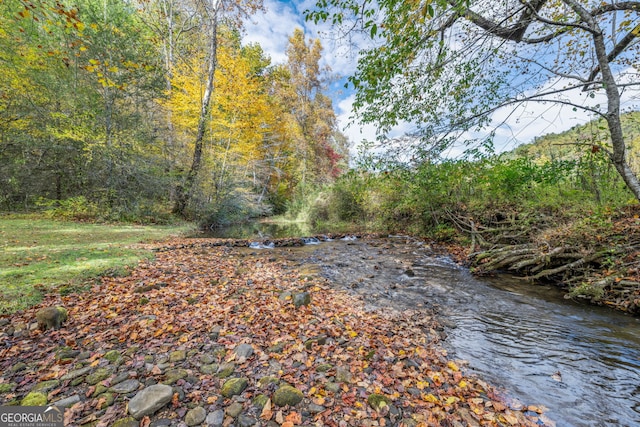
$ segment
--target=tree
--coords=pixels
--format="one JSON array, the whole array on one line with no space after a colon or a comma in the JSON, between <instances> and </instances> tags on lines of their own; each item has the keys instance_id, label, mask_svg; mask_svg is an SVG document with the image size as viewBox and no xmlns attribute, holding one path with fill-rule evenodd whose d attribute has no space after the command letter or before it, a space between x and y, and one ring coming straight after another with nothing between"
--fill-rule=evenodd
<instances>
[{"instance_id":1,"label":"tree","mask_svg":"<svg viewBox=\"0 0 640 427\"><path fill-rule=\"evenodd\" d=\"M356 72L349 81L357 90L355 105L362 120L371 123L379 122L383 132L402 122L415 123L426 148L440 151L467 131L482 128L496 110L528 102L555 103L587 111L606 119L611 138L610 145L603 148L631 192L640 200L640 181L628 164L624 136L620 121L622 92L634 89L640 84L637 56L640 45L639 1L563 0L505 0L498 3L490 0L428 0L416 1L382 0L378 2L342 0L317 1L316 10L306 12L307 20L330 20L337 25L352 21L375 38L378 45L363 52ZM604 106L587 103L582 98L595 98L604 97Z\"/></svg>"},{"instance_id":2,"label":"tree","mask_svg":"<svg viewBox=\"0 0 640 427\"><path fill-rule=\"evenodd\" d=\"M215 73L217 64L218 30L219 20L227 13L227 22L239 26L241 22L237 17L254 12L262 7L262 0L196 0L193 6L198 13L202 31L206 42L206 65L204 77L205 85L200 101L200 109L194 144L194 150L191 164L184 176L183 182L177 187L173 212L185 216L188 205L193 192L197 177L202 167L204 144L204 138L208 123L212 97L214 89Z\"/></svg>"},{"instance_id":3,"label":"tree","mask_svg":"<svg viewBox=\"0 0 640 427\"><path fill-rule=\"evenodd\" d=\"M278 95L283 101L284 109L289 112L292 126L289 134L293 141L293 154L297 161L299 181L303 185L307 183L315 184L329 182L338 176L343 165L341 161L347 160L346 140L337 129L337 123L331 100L323 92L326 74L330 70L321 68L320 63L323 48L319 40L306 40L303 31L296 27L287 47L287 64L279 73L282 78L278 83L277 90Z\"/></svg>"}]
</instances>

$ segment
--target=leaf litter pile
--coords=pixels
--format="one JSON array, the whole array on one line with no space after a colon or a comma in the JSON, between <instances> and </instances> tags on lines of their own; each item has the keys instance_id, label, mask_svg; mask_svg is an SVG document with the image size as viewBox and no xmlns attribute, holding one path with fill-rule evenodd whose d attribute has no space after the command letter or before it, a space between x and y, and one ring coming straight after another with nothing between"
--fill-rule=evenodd
<instances>
[{"instance_id":1,"label":"leaf litter pile","mask_svg":"<svg viewBox=\"0 0 640 427\"><path fill-rule=\"evenodd\" d=\"M128 277L105 278L89 292L62 297L50 295L42 305L0 320L0 405L55 404L66 407L64 424L94 426L168 426L173 425L258 426L520 426L553 425L537 407L508 408L486 382L465 375L440 346L436 320L424 311L365 311L362 300L332 288L326 278L305 275L268 251L250 252L243 248L211 245L211 240L175 240L159 250L155 260L142 262ZM37 330L34 313L45 306L64 306L69 317L60 330Z\"/></svg>"}]
</instances>

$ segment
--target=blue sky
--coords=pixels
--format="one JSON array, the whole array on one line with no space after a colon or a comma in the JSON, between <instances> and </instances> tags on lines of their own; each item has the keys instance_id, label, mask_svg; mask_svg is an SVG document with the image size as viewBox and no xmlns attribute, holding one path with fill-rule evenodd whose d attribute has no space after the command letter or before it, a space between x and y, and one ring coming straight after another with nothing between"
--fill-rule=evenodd
<instances>
[{"instance_id":1,"label":"blue sky","mask_svg":"<svg viewBox=\"0 0 640 427\"><path fill-rule=\"evenodd\" d=\"M328 93L332 98L341 129L352 142L352 153L356 152L356 146L364 139L375 141L376 133L374 124L363 126L356 124L347 127L353 114L352 107L354 96L353 92L343 87L346 79L355 69L357 61L357 53L347 47L345 41L335 40L336 32L327 24L316 25L304 21L303 14L304 10L315 7L315 0L294 0L288 1L264 0L265 12L260 12L252 17L251 22L246 22L244 42L257 42L271 58L273 63L286 63L285 51L289 37L296 27L303 28L307 37L319 38L324 48L323 62L340 78L329 87ZM535 137L550 133L558 133L591 119L590 115L581 110L575 111L570 107L553 104L529 103L514 108L498 110L493 116L493 121L496 127L495 147L497 151L509 150L523 143L529 142ZM606 99L598 94L593 100L578 90L562 95L569 98L573 101L592 105L606 103ZM627 109L639 109L640 105L637 91L623 96L623 107ZM389 137L401 136L414 128L411 124L405 124L392 131ZM462 152L461 147L453 147L448 153L454 158ZM549 88L560 87L564 82L557 81L548 83ZM361 46L365 47L368 41L364 38L354 41Z\"/></svg>"}]
</instances>

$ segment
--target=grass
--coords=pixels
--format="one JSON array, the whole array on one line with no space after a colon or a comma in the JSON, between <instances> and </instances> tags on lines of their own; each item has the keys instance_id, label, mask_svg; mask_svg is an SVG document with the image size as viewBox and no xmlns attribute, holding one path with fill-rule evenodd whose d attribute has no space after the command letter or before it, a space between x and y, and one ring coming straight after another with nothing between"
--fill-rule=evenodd
<instances>
[{"instance_id":1,"label":"grass","mask_svg":"<svg viewBox=\"0 0 640 427\"><path fill-rule=\"evenodd\" d=\"M166 239L171 236L188 232L193 228L185 224L174 226L109 225L66 222L24 216L0 216L0 314L11 313L39 303L46 292L58 292L65 294L84 289L101 275L124 275L142 259L151 258L152 253L135 244Z\"/></svg>"}]
</instances>

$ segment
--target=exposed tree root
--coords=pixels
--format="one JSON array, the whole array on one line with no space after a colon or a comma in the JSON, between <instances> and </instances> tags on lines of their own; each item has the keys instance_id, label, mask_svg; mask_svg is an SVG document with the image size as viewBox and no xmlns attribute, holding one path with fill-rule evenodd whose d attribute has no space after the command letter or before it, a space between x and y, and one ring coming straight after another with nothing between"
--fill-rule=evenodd
<instances>
[{"instance_id":1,"label":"exposed tree root","mask_svg":"<svg viewBox=\"0 0 640 427\"><path fill-rule=\"evenodd\" d=\"M468 258L475 273L480 275L506 271L521 275L533 281L551 281L566 289L568 298L581 299L640 315L640 221L627 217L615 220L605 229L595 229L590 233L581 229L553 224L518 224L515 219L498 224L494 223L483 226L464 216L457 216L454 222L459 229L471 236L471 254ZM523 232L526 227L529 233Z\"/></svg>"}]
</instances>

